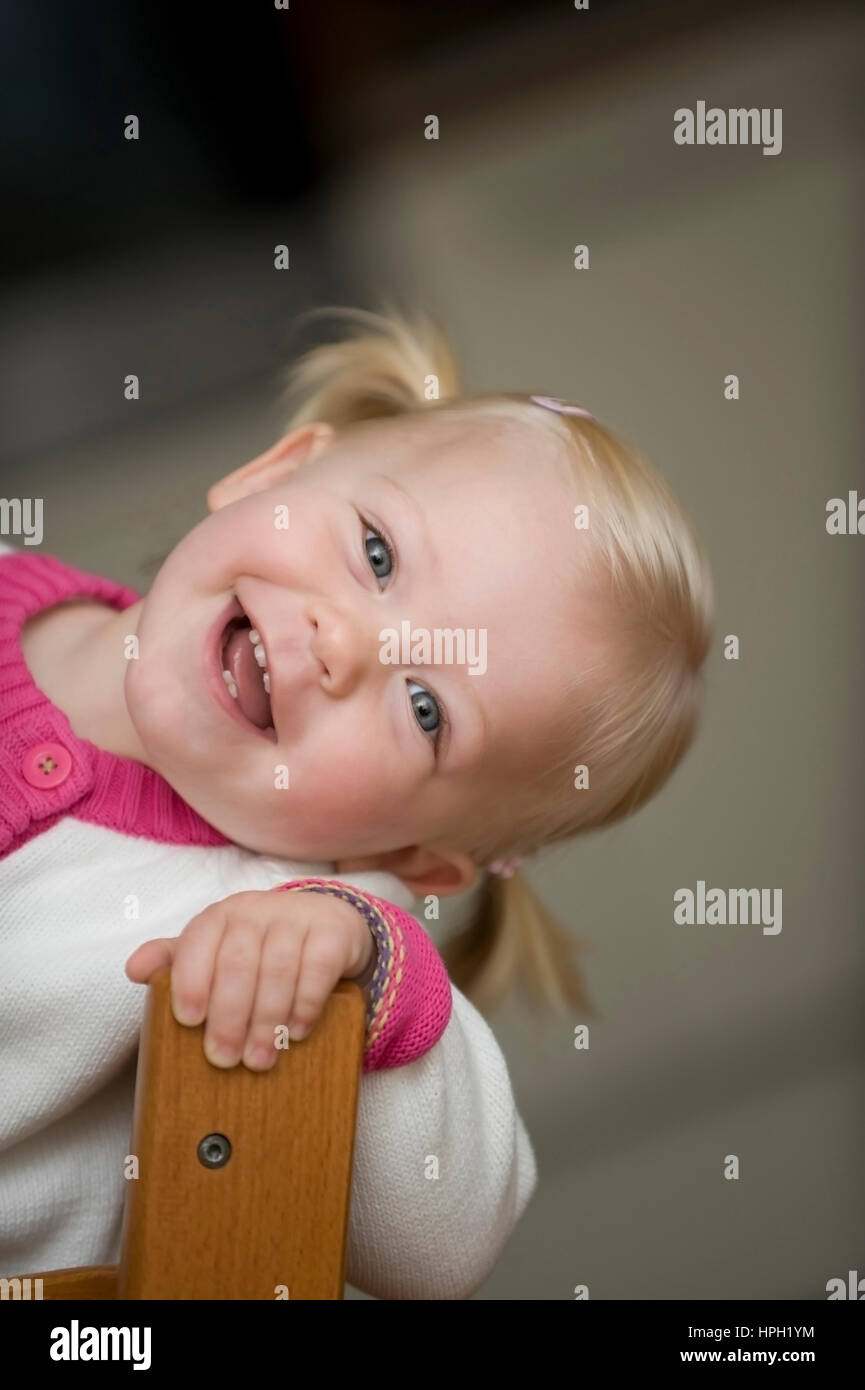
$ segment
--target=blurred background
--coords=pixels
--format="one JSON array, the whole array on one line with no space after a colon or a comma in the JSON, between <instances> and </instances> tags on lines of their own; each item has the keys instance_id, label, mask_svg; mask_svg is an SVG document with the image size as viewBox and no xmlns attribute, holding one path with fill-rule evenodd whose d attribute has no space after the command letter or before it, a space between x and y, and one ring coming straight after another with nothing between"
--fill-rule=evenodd
<instances>
[{"instance_id":1,"label":"blurred background","mask_svg":"<svg viewBox=\"0 0 865 1390\"><path fill-rule=\"evenodd\" d=\"M862 60L865 14L857 5L608 1L578 12L568 0L440 0L433 8L370 0L291 0L290 9L47 0L2 11L0 169L5 198L0 316L0 423L3 496L44 498L44 551L144 590L155 561L203 515L206 486L271 444L284 427L283 369L324 330L296 324L302 310L333 302L377 309L383 296L430 309L450 332L470 389L540 390L582 402L641 447L676 489L706 543L718 590L718 637L707 668L707 710L699 742L667 788L630 822L556 850L529 871L544 899L592 946L584 965L599 1014L587 1052L573 1049L574 1020L540 1019L518 993L491 1016L540 1165L538 1191L479 1299L571 1299L578 1283L599 1299L825 1299L827 1279L865 1271L863 941L863 538L825 533L826 502L864 485L862 397ZM782 888L783 932L673 925L672 893L701 879L710 886ZM673 111L702 102L723 107L783 108L783 150L674 144ZM462 901L429 929L442 941L469 907ZM723 660L725 634L739 635L741 660ZM591 269L573 270L575 244L589 245ZM741 400L724 400L726 374L740 375ZM275 244L290 247L290 271L273 269ZM124 399L124 376L140 376L141 400ZM140 140L123 139L126 115L140 117ZM723 1179L727 1154L739 1156L740 1180ZM423 138L428 113L440 117L439 141Z\"/></svg>"}]
</instances>

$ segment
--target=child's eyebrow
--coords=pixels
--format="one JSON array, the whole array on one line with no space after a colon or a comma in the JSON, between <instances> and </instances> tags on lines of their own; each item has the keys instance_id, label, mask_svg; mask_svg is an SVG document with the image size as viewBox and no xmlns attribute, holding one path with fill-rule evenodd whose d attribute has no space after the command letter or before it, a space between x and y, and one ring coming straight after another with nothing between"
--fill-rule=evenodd
<instances>
[{"instance_id":1,"label":"child's eyebrow","mask_svg":"<svg viewBox=\"0 0 865 1390\"><path fill-rule=\"evenodd\" d=\"M423 509L415 497L397 481L387 474L371 475L371 480L384 482L396 497L402 510L411 514L414 531L421 544L424 558L436 577L441 578L440 556L433 550Z\"/></svg>"},{"instance_id":2,"label":"child's eyebrow","mask_svg":"<svg viewBox=\"0 0 865 1390\"><path fill-rule=\"evenodd\" d=\"M469 762L481 762L489 746L489 720L482 700L476 692L466 670L465 677L460 683L459 707L464 711L467 703L474 709L473 727L469 737L465 735L466 719L451 715L448 743L442 761L443 770L450 771ZM457 759L454 755L454 743L459 741L461 752ZM454 701L449 701L449 710ZM455 739L455 724L458 732Z\"/></svg>"}]
</instances>

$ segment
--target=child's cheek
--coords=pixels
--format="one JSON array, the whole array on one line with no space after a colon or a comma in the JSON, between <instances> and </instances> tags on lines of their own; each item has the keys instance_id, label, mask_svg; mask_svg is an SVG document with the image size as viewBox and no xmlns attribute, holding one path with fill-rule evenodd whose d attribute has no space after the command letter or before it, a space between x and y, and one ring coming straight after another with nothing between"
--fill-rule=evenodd
<instances>
[{"instance_id":1,"label":"child's cheek","mask_svg":"<svg viewBox=\"0 0 865 1390\"><path fill-rule=\"evenodd\" d=\"M375 757L375 750L369 741L364 745L353 741L342 749L333 743L317 757L313 756L292 779L292 785L303 799L305 820L321 830L350 831L357 835L358 826L370 826L386 813L399 796L399 785L395 769L391 768L386 759Z\"/></svg>"}]
</instances>

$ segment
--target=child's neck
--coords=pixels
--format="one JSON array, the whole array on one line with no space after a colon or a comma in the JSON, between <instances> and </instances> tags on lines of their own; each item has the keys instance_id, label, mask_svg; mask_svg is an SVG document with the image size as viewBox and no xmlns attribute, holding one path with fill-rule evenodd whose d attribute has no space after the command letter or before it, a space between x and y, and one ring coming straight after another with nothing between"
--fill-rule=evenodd
<instances>
[{"instance_id":1,"label":"child's neck","mask_svg":"<svg viewBox=\"0 0 865 1390\"><path fill-rule=\"evenodd\" d=\"M63 602L35 616L25 624L20 635L22 653L36 685L67 718L74 733L107 752L146 764L146 757L128 713L124 695L125 673L124 636L136 632L142 601L120 611L94 599L76 599Z\"/></svg>"}]
</instances>

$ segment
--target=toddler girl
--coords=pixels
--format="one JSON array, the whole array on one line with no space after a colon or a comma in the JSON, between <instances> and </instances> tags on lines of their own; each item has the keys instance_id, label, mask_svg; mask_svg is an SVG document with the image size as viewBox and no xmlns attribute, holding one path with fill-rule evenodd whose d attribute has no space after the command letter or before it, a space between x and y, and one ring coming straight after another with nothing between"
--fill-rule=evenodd
<instances>
[{"instance_id":1,"label":"toddler girl","mask_svg":"<svg viewBox=\"0 0 865 1390\"><path fill-rule=\"evenodd\" d=\"M499 393L462 399L445 339L428 321L357 313L358 332L305 354L292 377L302 405L275 446L210 488L207 516L167 556L146 596L41 555L5 548L0 561L0 746L2 750L0 973L0 1270L5 1276L117 1261L144 983L159 965L170 964L173 1008L181 1024L205 1023L205 1051L215 1066L270 1067L280 1024L299 1042L313 1028L337 980L357 979L367 998L367 1030L357 1124L346 1280L382 1299L467 1298L486 1278L536 1186L536 1165L500 1050L482 1014L520 977L545 1004L587 1008L570 940L545 912L517 870L521 855L630 813L660 788L693 739L711 623L711 582L696 538L668 489L633 449L584 410L549 397ZM486 869L473 923L440 954L407 910L415 900L465 892Z\"/></svg>"}]
</instances>

